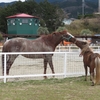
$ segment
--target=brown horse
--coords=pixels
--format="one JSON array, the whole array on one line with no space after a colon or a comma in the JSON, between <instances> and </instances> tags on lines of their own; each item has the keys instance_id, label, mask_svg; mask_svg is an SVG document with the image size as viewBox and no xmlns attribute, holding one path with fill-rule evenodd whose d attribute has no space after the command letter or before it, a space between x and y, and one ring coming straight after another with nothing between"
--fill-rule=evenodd
<instances>
[{"instance_id":1,"label":"brown horse","mask_svg":"<svg viewBox=\"0 0 100 100\"><path fill-rule=\"evenodd\" d=\"M85 79L87 82L87 70L88 72L87 68L89 67L90 71L90 79L92 82L93 87L95 84L99 84L100 82L100 55L97 53L93 53L92 49L89 47L89 42L85 41L79 40L73 37L74 38L69 39L72 41L74 42L72 43L75 43L81 50L80 56L83 56L83 60L85 71ZM96 76L95 74L96 72Z\"/></svg>"},{"instance_id":2,"label":"brown horse","mask_svg":"<svg viewBox=\"0 0 100 100\"><path fill-rule=\"evenodd\" d=\"M92 49L89 47L89 42L85 41L75 40L75 42L74 42L81 50L80 56L83 56L83 60L85 71L85 79L87 82L87 70L88 72L87 67L89 67L90 71L90 80L92 81L92 85L98 84L100 81L100 55L97 53L93 53ZM96 71L96 76L95 73L95 69Z\"/></svg>"},{"instance_id":3,"label":"brown horse","mask_svg":"<svg viewBox=\"0 0 100 100\"><path fill-rule=\"evenodd\" d=\"M95 84L99 84L100 82L100 55L97 53L93 53L92 49L90 48L88 43L84 46L82 47L84 48L82 48L80 56L83 56L83 59L85 71L85 76L86 76L85 80L87 80L87 67L91 68L90 69L90 79L92 82L93 87Z\"/></svg>"},{"instance_id":4,"label":"brown horse","mask_svg":"<svg viewBox=\"0 0 100 100\"><path fill-rule=\"evenodd\" d=\"M73 36L67 32L65 31L61 31L63 32L54 32L51 34L47 35L43 35L40 37L34 40L30 40L25 38L14 38L9 40L4 43L2 50L2 52L53 52L58 44L62 41L65 40L70 42L74 42L70 39L74 37ZM52 62L52 58L53 54L40 54L30 55L22 54L22 56L29 58L35 59L38 58L43 58L44 60L44 74L46 74L47 64L48 62L51 69L53 74L55 73L54 70L53 64ZM14 61L17 57L19 55L15 54L17 55L7 55L7 63L6 61L7 65L6 67L7 71L6 69L6 74L9 75L9 71ZM2 65L3 75L4 73L4 55L2 55ZM47 78L46 76L43 77Z\"/></svg>"}]
</instances>

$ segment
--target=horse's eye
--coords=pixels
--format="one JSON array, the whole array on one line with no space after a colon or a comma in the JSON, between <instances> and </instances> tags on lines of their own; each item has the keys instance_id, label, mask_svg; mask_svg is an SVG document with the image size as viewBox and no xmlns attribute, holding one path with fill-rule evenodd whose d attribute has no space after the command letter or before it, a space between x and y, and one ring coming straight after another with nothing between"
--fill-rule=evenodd
<instances>
[{"instance_id":1,"label":"horse's eye","mask_svg":"<svg viewBox=\"0 0 100 100\"><path fill-rule=\"evenodd\" d=\"M86 45L88 43L84 42L83 41L83 45Z\"/></svg>"}]
</instances>

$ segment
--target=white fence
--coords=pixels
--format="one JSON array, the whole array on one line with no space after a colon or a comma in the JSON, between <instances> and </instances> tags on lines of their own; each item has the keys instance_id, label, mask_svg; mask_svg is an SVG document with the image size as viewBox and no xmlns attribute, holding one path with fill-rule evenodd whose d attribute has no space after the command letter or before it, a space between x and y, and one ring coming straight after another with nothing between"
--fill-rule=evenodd
<instances>
[{"instance_id":1,"label":"white fence","mask_svg":"<svg viewBox=\"0 0 100 100\"><path fill-rule=\"evenodd\" d=\"M55 52L23 52L7 53L0 53L0 56L4 55L4 61L6 62L6 57L8 54L13 55L11 54L15 55L13 54L19 54L19 55L12 66L10 70L10 73L7 77L6 72L6 64L5 62L4 65L4 77L2 74L2 65L0 65L0 78L1 82L3 80L5 84L6 82L6 80L10 81L11 78L11 81L22 79L24 78L24 81L26 78L26 80L30 78L32 79L36 78L34 79L42 79L43 77L43 76L47 76L51 78L53 76L55 76L55 78L61 78L73 76L77 76L84 75L84 73L83 60L82 62L83 58L81 57L79 57L80 51L80 49L78 47L74 46L67 46L69 47L65 46L66 47L62 46L61 46L60 49L58 46ZM53 57L53 63L55 71L55 74L52 74L49 66L48 64L47 73L46 75L43 74L44 67L43 63L43 59L31 59L20 56L22 54L32 54L30 55L35 54L54 54ZM100 49L100 47L98 46L93 46L91 47L95 50L94 51L99 53ZM2 64L1 60L0 58L0 61ZM61 52L58 52L59 51Z\"/></svg>"},{"instance_id":2,"label":"white fence","mask_svg":"<svg viewBox=\"0 0 100 100\"><path fill-rule=\"evenodd\" d=\"M80 48L79 48L75 45L63 46L58 45L56 49L56 51L61 52L80 52ZM96 45L92 46L92 45L89 47L93 49L93 51L100 51L100 46L94 46Z\"/></svg>"},{"instance_id":3,"label":"white fence","mask_svg":"<svg viewBox=\"0 0 100 100\"><path fill-rule=\"evenodd\" d=\"M52 74L49 65L48 66L47 74L42 74L44 69L43 68L43 59L33 59L25 58L21 56L18 57L15 61L11 68L10 73L7 77L6 72L6 64L5 62L4 65L4 75L3 77L1 73L0 75L0 79L3 79L5 84L7 79L21 78L36 77L47 76L64 77L73 76L80 75L84 75L84 70L83 66L82 57L79 57L79 53L73 52L19 52L21 53L17 52L16 53L0 53L0 55L4 55L4 61L6 62L6 57L8 54L12 55L17 54L32 54L30 55L35 54L54 54L53 57L53 61L55 72L55 74ZM0 69L1 71L2 74L2 69Z\"/></svg>"}]
</instances>

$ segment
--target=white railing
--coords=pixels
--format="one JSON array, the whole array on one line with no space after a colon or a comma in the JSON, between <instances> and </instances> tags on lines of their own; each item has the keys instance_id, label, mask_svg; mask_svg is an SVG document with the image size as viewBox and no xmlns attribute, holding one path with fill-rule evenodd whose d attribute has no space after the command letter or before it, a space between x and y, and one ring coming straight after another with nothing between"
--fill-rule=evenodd
<instances>
[{"instance_id":1,"label":"white railing","mask_svg":"<svg viewBox=\"0 0 100 100\"><path fill-rule=\"evenodd\" d=\"M58 45L56 48L56 51L61 52L80 52L81 51L79 47L75 46L70 46L72 45L66 46L62 46ZM100 51L100 46L91 46L89 47L93 49L93 51Z\"/></svg>"},{"instance_id":2,"label":"white railing","mask_svg":"<svg viewBox=\"0 0 100 100\"><path fill-rule=\"evenodd\" d=\"M65 46L61 45L63 46L59 45L57 46L55 51L58 52L80 52L80 48L75 45L71 45ZM93 50L94 51L100 51L100 46L93 45L92 47L92 45L90 46ZM0 51L1 51L3 46L0 46Z\"/></svg>"},{"instance_id":3,"label":"white railing","mask_svg":"<svg viewBox=\"0 0 100 100\"><path fill-rule=\"evenodd\" d=\"M14 52L12 53L0 53L0 55L4 55L4 62L7 62L6 61L7 54L8 55L13 55L20 54L18 55L25 54L31 55L38 54L36 55L41 54L54 54L53 57L53 62L55 70L55 74L51 74L51 72L49 74L47 71L47 74L42 74L42 72L38 73L36 72L35 74L34 72L32 73L28 72L30 73L21 74L21 73L16 74L16 73L11 74L7 76L6 73L6 65L7 67L6 63L5 63L4 64L4 77L1 73L3 72L1 71L0 75L0 79L3 79L4 83L6 83L6 81L9 77L9 79L14 78L33 77L49 76L62 76L64 77L80 75L84 75L84 69L83 64L82 57L79 57L79 52ZM27 66L26 65L27 58L26 61L24 61L22 60L24 59L19 57L17 62L16 61L15 59L16 64L17 64L16 67L11 67L11 69L13 68L17 68L19 65L17 63L20 63L20 61L24 63L24 65L22 66ZM99 53L99 52L98 50L95 51ZM25 68L23 67L22 71ZM32 59L28 59L29 61ZM14 70L16 71L16 69L13 69ZM41 66L41 65L42 64L38 65ZM52 71L50 69L48 70ZM33 62L32 60L31 62ZM35 66L37 66L36 64ZM29 70L28 68L27 70ZM34 70L36 70L35 68ZM39 62L40 64L40 61ZM30 62L29 63L30 65ZM43 69L42 70L43 72Z\"/></svg>"},{"instance_id":4,"label":"white railing","mask_svg":"<svg viewBox=\"0 0 100 100\"><path fill-rule=\"evenodd\" d=\"M7 78L16 78L21 77L19 78L26 77L33 77L48 76L54 76L52 75L57 76L62 76L64 77L76 75L82 75L84 74L84 70L82 60L83 59L78 57L79 53L73 52L14 52L16 53L12 52L14 53L0 53L0 55L4 55L4 62L7 62L6 61L6 59L7 55L11 54L9 55L20 54L18 55L25 54L29 54L27 55L32 54L30 55L35 54L54 54L53 59L55 66L59 68L58 69L62 68L61 70L63 71L59 71L57 72L55 67L55 74L49 74L51 73L47 74L40 74L42 73L38 74L39 73L35 74L31 74L29 73L24 75L20 74L17 75L15 72L12 76L11 74L7 76L6 73L6 65L7 67L6 63L5 63L4 64L4 76L1 75L0 78L1 78L5 81L3 82L6 83ZM75 65L75 64L79 64L75 62L79 62L80 65ZM56 61L58 65L55 64ZM55 55L59 55L58 57ZM80 67L81 64L81 69ZM59 60L56 60L57 59ZM25 64L25 61L24 62ZM74 65L71 65L72 64ZM76 69L75 67L76 66Z\"/></svg>"}]
</instances>

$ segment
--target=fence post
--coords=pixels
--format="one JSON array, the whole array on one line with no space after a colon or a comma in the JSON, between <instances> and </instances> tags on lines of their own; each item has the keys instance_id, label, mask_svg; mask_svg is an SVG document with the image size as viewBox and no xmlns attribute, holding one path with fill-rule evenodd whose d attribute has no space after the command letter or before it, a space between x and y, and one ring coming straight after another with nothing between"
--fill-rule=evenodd
<instances>
[{"instance_id":1,"label":"fence post","mask_svg":"<svg viewBox=\"0 0 100 100\"><path fill-rule=\"evenodd\" d=\"M65 58L64 61L64 78L66 78L67 72L67 52L64 52L65 57L63 58Z\"/></svg>"},{"instance_id":2,"label":"fence post","mask_svg":"<svg viewBox=\"0 0 100 100\"><path fill-rule=\"evenodd\" d=\"M4 83L6 83L6 52L4 55Z\"/></svg>"}]
</instances>

